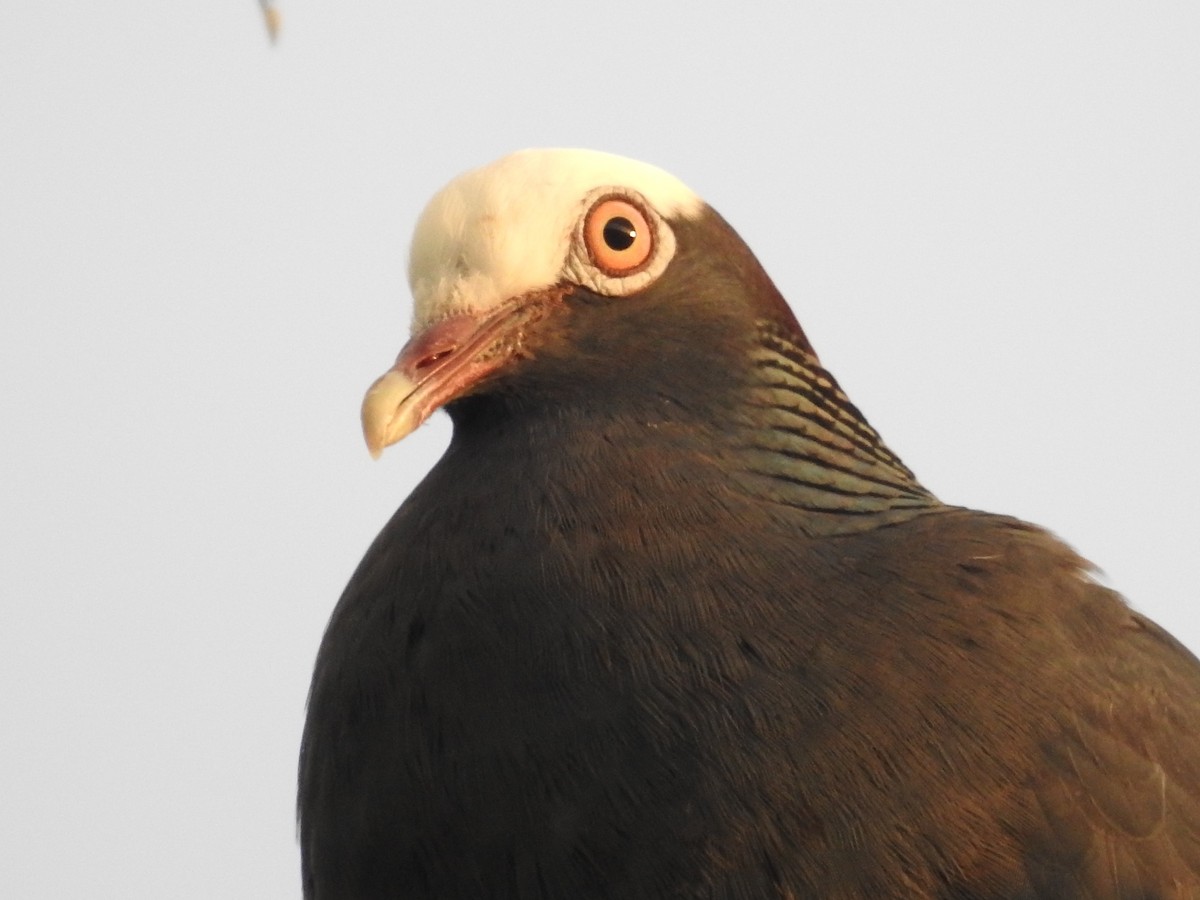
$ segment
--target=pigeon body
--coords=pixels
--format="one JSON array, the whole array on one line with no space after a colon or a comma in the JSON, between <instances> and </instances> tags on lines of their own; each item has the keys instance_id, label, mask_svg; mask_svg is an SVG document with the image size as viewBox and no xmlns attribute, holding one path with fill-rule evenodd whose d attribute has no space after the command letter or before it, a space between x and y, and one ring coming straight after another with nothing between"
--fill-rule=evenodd
<instances>
[{"instance_id":1,"label":"pigeon body","mask_svg":"<svg viewBox=\"0 0 1200 900\"><path fill-rule=\"evenodd\" d=\"M455 423L449 450L374 541L337 605L317 658L301 755L299 809L306 898L1200 898L1200 662L1089 575L1089 565L1047 532L1014 519L942 505L889 451L824 369L779 293L732 228L676 180L646 165L583 151L526 151L459 178L434 199L417 226L410 276L417 305L413 339L363 403L367 441L375 453L444 405Z\"/></svg>"}]
</instances>

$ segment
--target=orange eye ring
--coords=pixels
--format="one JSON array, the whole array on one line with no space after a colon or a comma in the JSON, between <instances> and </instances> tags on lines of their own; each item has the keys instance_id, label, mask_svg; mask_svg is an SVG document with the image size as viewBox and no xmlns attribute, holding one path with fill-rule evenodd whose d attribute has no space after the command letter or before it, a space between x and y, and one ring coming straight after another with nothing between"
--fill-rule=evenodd
<instances>
[{"instance_id":1,"label":"orange eye ring","mask_svg":"<svg viewBox=\"0 0 1200 900\"><path fill-rule=\"evenodd\" d=\"M606 197L599 200L586 215L583 231L587 252L593 264L608 275L621 276L632 274L644 266L651 257L654 246L653 230L648 218L638 206L620 197Z\"/></svg>"}]
</instances>

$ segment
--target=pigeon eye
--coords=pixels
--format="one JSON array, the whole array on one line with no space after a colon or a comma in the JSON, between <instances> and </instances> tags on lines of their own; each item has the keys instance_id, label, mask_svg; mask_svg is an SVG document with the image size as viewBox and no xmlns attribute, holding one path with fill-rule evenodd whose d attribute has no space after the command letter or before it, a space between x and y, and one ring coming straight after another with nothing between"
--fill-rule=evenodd
<instances>
[{"instance_id":1,"label":"pigeon eye","mask_svg":"<svg viewBox=\"0 0 1200 900\"><path fill-rule=\"evenodd\" d=\"M584 234L587 250L593 264L609 275L627 275L641 268L650 258L654 243L651 227L647 218L637 206L627 200L610 197L601 200L592 207L585 220Z\"/></svg>"}]
</instances>

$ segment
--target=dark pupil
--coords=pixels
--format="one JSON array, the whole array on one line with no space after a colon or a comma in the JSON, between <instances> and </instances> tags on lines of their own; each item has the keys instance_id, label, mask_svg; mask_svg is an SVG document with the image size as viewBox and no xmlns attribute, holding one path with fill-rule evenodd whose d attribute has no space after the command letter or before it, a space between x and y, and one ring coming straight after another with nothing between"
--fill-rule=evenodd
<instances>
[{"instance_id":1,"label":"dark pupil","mask_svg":"<svg viewBox=\"0 0 1200 900\"><path fill-rule=\"evenodd\" d=\"M635 242L637 235L636 229L631 221L623 217L614 217L605 223L603 231L604 241L609 248L618 251L625 251Z\"/></svg>"}]
</instances>

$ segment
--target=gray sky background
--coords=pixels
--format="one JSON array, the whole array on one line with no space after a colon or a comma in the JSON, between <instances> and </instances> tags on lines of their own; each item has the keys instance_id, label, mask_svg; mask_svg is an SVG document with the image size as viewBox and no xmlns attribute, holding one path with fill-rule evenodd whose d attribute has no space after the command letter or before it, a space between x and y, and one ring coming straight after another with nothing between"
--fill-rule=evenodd
<instances>
[{"instance_id":1,"label":"gray sky background","mask_svg":"<svg viewBox=\"0 0 1200 900\"><path fill-rule=\"evenodd\" d=\"M449 433L444 414L373 464L363 448L357 418L361 394L405 341L410 303L404 278L407 238L424 201L454 174L526 145L590 146L649 160L681 176L737 226L791 301L824 361L895 450L943 500L1016 514L1052 528L1098 564L1135 605L1200 649L1198 418L1200 307L1200 3L773 3L738 13L730 3L485 4L281 0L285 31L272 50L254 0L53 4L6 0L0 9L0 886L12 898L298 898L293 808L295 762L312 659L334 601L374 534L440 452Z\"/></svg>"}]
</instances>

